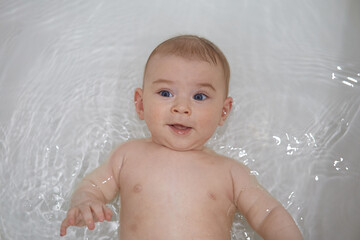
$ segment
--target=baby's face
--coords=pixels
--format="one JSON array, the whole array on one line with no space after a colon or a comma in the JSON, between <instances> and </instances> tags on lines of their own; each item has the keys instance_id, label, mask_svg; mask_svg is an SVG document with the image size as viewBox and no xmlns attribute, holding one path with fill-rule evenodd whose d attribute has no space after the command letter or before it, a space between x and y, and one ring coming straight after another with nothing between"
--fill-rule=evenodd
<instances>
[{"instance_id":1,"label":"baby's face","mask_svg":"<svg viewBox=\"0 0 360 240\"><path fill-rule=\"evenodd\" d=\"M195 150L201 150L206 141L210 138L218 126L223 124L231 108L232 99L226 96L225 82L222 68L220 64L216 65L203 61L186 59L172 55L167 56L155 55L150 61L147 68L144 79L144 88L135 90L135 104L139 117L145 121L152 136L152 140L157 143L178 151Z\"/></svg>"}]
</instances>

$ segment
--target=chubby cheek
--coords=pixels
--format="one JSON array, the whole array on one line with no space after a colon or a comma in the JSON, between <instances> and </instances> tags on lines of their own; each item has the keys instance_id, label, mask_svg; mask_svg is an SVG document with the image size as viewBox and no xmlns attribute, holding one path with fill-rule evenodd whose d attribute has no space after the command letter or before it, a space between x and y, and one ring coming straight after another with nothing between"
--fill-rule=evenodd
<instances>
[{"instance_id":1,"label":"chubby cheek","mask_svg":"<svg viewBox=\"0 0 360 240\"><path fill-rule=\"evenodd\" d=\"M201 126L206 126L205 130L206 129L208 129L210 131L215 130L217 127L220 121L221 117L221 111L215 111L214 113L214 109L204 109L204 111L198 111L196 115L197 115L198 123Z\"/></svg>"},{"instance_id":2,"label":"chubby cheek","mask_svg":"<svg viewBox=\"0 0 360 240\"><path fill-rule=\"evenodd\" d=\"M146 106L145 104L144 109L144 119L150 131L158 124L161 122L163 114L160 108L151 105Z\"/></svg>"}]
</instances>

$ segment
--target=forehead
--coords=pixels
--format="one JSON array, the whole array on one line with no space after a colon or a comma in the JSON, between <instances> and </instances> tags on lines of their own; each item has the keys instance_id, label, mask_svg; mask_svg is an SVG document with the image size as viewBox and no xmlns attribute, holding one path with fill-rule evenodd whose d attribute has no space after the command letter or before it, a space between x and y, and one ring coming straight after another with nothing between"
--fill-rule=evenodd
<instances>
[{"instance_id":1,"label":"forehead","mask_svg":"<svg viewBox=\"0 0 360 240\"><path fill-rule=\"evenodd\" d=\"M151 82L159 79L160 78L172 80L174 81L186 79L197 80L209 80L225 84L225 81L222 68L220 64L216 64L201 60L192 58L186 58L174 55L164 55L156 54L149 60L144 76L144 82Z\"/></svg>"}]
</instances>

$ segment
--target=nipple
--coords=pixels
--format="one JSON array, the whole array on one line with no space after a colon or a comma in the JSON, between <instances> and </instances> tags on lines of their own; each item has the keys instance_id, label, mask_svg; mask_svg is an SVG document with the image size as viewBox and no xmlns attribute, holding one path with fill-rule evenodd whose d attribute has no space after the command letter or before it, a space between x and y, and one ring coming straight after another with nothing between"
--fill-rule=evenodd
<instances>
[{"instance_id":1,"label":"nipple","mask_svg":"<svg viewBox=\"0 0 360 240\"><path fill-rule=\"evenodd\" d=\"M141 184L137 184L133 187L133 191L136 193L138 193L142 191L142 185Z\"/></svg>"},{"instance_id":2,"label":"nipple","mask_svg":"<svg viewBox=\"0 0 360 240\"><path fill-rule=\"evenodd\" d=\"M208 196L210 199L215 201L216 199L216 195L212 192L208 192Z\"/></svg>"}]
</instances>

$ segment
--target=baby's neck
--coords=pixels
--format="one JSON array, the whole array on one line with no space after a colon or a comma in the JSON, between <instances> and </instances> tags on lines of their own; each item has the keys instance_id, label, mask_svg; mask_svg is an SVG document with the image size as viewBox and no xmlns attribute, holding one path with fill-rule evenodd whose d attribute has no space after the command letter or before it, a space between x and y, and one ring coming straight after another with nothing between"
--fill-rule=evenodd
<instances>
[{"instance_id":1,"label":"baby's neck","mask_svg":"<svg viewBox=\"0 0 360 240\"><path fill-rule=\"evenodd\" d=\"M153 140L154 139L150 137L143 140L145 140L145 141L153 144L159 147L160 148L168 149L168 150L176 152L189 152L187 153L194 152L199 152L210 153L214 153L214 151L207 147L203 145L202 145L199 147L193 149L189 149L183 150L176 148L176 146L173 148L157 142Z\"/></svg>"}]
</instances>

